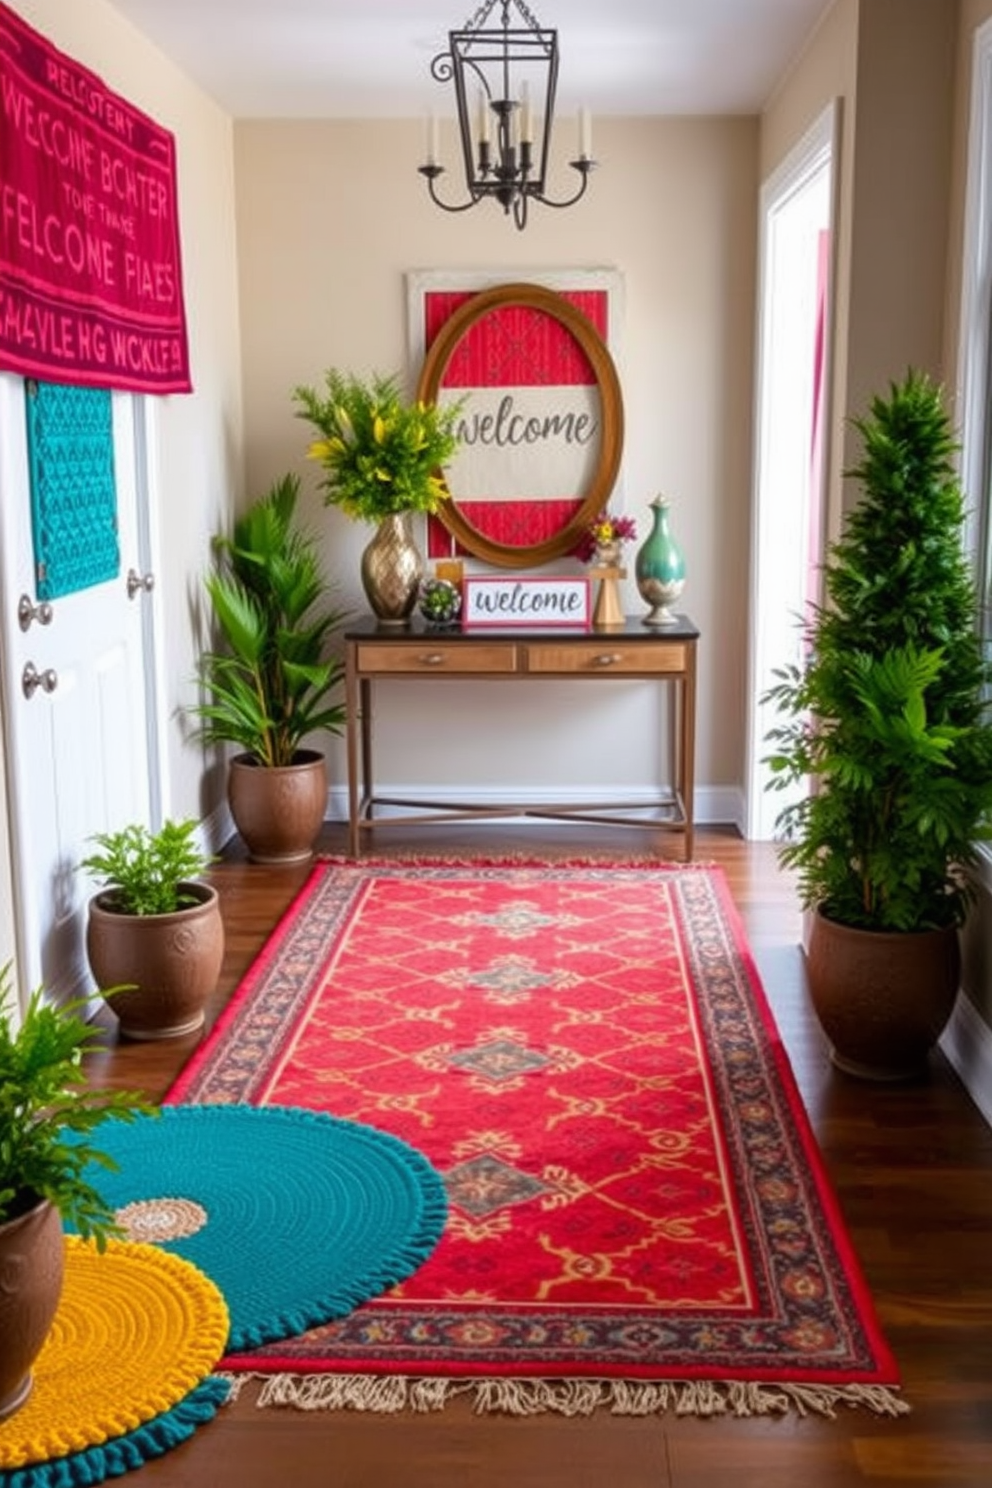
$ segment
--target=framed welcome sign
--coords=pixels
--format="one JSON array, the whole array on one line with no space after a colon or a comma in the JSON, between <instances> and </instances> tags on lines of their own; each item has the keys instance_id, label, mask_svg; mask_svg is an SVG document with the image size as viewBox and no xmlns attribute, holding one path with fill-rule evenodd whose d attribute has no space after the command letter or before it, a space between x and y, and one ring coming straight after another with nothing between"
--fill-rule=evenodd
<instances>
[{"instance_id":1,"label":"framed welcome sign","mask_svg":"<svg viewBox=\"0 0 992 1488\"><path fill-rule=\"evenodd\" d=\"M461 402L458 451L444 471L450 498L429 525L428 552L434 559L463 551L494 565L514 569L533 567L571 552L596 514L608 504L619 471L623 442L623 412L620 382L606 338L616 306L610 282L559 289L528 282L497 284L476 290L445 285L440 276L411 276L411 330L420 331L425 352L416 395L426 401Z\"/></svg>"}]
</instances>

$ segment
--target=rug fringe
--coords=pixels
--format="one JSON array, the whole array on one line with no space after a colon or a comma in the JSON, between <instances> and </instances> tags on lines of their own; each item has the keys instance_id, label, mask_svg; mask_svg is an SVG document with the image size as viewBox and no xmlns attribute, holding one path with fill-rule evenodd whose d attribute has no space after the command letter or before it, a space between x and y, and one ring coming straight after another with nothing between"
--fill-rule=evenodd
<instances>
[{"instance_id":1,"label":"rug fringe","mask_svg":"<svg viewBox=\"0 0 992 1488\"><path fill-rule=\"evenodd\" d=\"M721 1416L747 1417L795 1414L836 1419L838 1407L863 1408L879 1416L900 1417L911 1409L894 1388L870 1384L826 1385L707 1380L642 1382L629 1380L498 1378L465 1381L438 1377L352 1375L328 1373L290 1374L241 1374L225 1375L232 1387L230 1399L235 1400L248 1380L261 1380L256 1407L288 1407L305 1411L344 1410L394 1414L404 1411L419 1413L443 1410L455 1397L470 1396L476 1412L528 1416L551 1413L567 1416L588 1416L602 1408L615 1415L638 1416L672 1414L705 1418Z\"/></svg>"}]
</instances>

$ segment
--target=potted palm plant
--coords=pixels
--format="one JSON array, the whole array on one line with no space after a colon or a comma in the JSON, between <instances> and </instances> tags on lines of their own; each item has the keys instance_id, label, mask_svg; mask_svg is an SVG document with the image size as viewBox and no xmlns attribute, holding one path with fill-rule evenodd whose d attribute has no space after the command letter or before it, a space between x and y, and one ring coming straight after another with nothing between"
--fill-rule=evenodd
<instances>
[{"instance_id":1,"label":"potted palm plant","mask_svg":"<svg viewBox=\"0 0 992 1488\"><path fill-rule=\"evenodd\" d=\"M118 1017L121 1036L136 1039L175 1037L193 1032L204 1023L206 1004L216 985L224 953L224 934L217 889L199 878L211 861L195 844L196 820L166 821L157 832L133 823L118 831L98 834L92 840L98 848L79 865L101 886L88 905L86 948L91 970L100 991L114 990L110 1006Z\"/></svg>"},{"instance_id":2,"label":"potted palm plant","mask_svg":"<svg viewBox=\"0 0 992 1488\"><path fill-rule=\"evenodd\" d=\"M318 434L307 453L323 467L322 488L326 504L340 507L350 518L377 523L376 532L362 554L361 579L370 606L382 624L405 624L415 608L424 567L410 527L411 512L434 513L448 494L441 468L458 448L457 426L463 400L441 405L403 399L396 376L373 375L368 381L332 369L326 372L324 390L299 385L294 392L298 415L310 422Z\"/></svg>"},{"instance_id":3,"label":"potted palm plant","mask_svg":"<svg viewBox=\"0 0 992 1488\"><path fill-rule=\"evenodd\" d=\"M960 970L958 935L972 896L971 869L992 808L992 733L985 703L989 677L979 638L975 587L961 545L963 502L954 466L955 443L939 389L922 373L911 371L855 423L863 441L862 459L850 475L862 482L862 495L825 565L826 602L806 626L804 662L781 672L769 695L784 720L768 735L775 749L769 760L777 784L808 782L810 791L780 815L782 862L797 871L801 902L813 913L807 963L811 995L838 1066L865 1077L898 1078L918 1073L953 1010Z\"/></svg>"},{"instance_id":4,"label":"potted palm plant","mask_svg":"<svg viewBox=\"0 0 992 1488\"><path fill-rule=\"evenodd\" d=\"M43 1344L57 1309L63 1278L63 1220L102 1248L109 1235L120 1234L112 1212L83 1173L91 1161L113 1165L91 1142L91 1134L105 1118L128 1120L151 1109L140 1096L124 1091L91 1089L83 1069L83 1053L100 1032L82 1017L90 1002L85 998L55 1007L38 990L31 998L20 1022L16 1021L9 966L0 969L0 1305L0 1421L24 1404L31 1390L31 1367Z\"/></svg>"},{"instance_id":5,"label":"potted palm plant","mask_svg":"<svg viewBox=\"0 0 992 1488\"><path fill-rule=\"evenodd\" d=\"M315 538L297 528L295 516L300 480L289 473L281 478L235 522L232 535L215 539L217 566L205 582L222 646L201 655L199 673L206 697L191 710L199 719L198 734L206 744L237 745L238 751L229 762L228 798L234 821L255 861L294 862L309 858L327 810L327 764L321 750L303 746L306 737L325 729L340 734L345 718L344 705L333 697L343 683L343 662L327 653L328 638L345 616L327 603L329 587L321 569Z\"/></svg>"}]
</instances>

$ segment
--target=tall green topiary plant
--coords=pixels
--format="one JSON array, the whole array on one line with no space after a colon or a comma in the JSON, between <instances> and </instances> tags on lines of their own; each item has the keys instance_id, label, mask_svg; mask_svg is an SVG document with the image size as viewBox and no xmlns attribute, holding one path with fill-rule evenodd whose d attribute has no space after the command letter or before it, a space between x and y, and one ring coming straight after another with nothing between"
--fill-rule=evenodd
<instances>
[{"instance_id":1,"label":"tall green topiary plant","mask_svg":"<svg viewBox=\"0 0 992 1488\"><path fill-rule=\"evenodd\" d=\"M987 720L985 694L989 676L977 630L976 591L961 544L963 501L954 466L955 443L939 390L925 375L912 371L855 424L863 439L863 458L850 473L864 489L825 565L826 601L805 629L806 661L777 673L779 681L768 693L786 720L768 736L775 749L769 762L779 785L810 779L811 793L782 812L781 861L797 870L801 901L840 924L874 930L909 931L959 925L970 897L966 867L973 863L992 808L992 731Z\"/></svg>"}]
</instances>

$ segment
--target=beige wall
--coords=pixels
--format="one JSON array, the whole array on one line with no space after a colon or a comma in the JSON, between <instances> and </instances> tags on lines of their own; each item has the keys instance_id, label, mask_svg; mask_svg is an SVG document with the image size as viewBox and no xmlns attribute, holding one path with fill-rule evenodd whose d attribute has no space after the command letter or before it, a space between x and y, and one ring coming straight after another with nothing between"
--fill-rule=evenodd
<instances>
[{"instance_id":1,"label":"beige wall","mask_svg":"<svg viewBox=\"0 0 992 1488\"><path fill-rule=\"evenodd\" d=\"M491 203L459 216L446 216L429 202L416 167L424 136L422 122L251 122L235 124L235 136L248 485L256 492L287 467L301 471L312 494L316 480L304 457L309 430L292 415L291 388L320 379L325 368L407 372L405 273L423 269L492 270L511 280L542 270L612 267L622 274L625 304L618 357L625 399L626 439L622 479L628 507L647 536L649 500L661 490L673 499L673 526L685 549L688 577L682 605L702 629L697 779L702 786L739 788L742 776L754 275L757 122L753 119L679 120L596 120L595 153L602 163L583 202L563 213L536 207L523 233ZM492 697L439 683L427 707L423 690L383 692L380 778L407 783L420 778L491 785L650 784L656 779L657 697L642 686L590 690L509 684L500 692L499 717L509 728L494 727ZM346 601L360 608L359 554L371 534L311 499L308 514L324 535L325 556ZM645 608L628 581L628 609ZM446 138L442 153L451 160L454 140Z\"/></svg>"},{"instance_id":2,"label":"beige wall","mask_svg":"<svg viewBox=\"0 0 992 1488\"><path fill-rule=\"evenodd\" d=\"M163 681L166 806L175 815L202 815L215 803L203 791L203 766L199 751L185 743L181 710L190 700L195 657L192 614L211 534L223 522L242 486L241 354L238 324L232 128L229 118L102 0L16 0L15 9L58 47L99 74L105 82L174 133L177 141L179 202L185 290L194 394L154 400L160 438L156 473L159 499L157 612L164 640L165 674ZM9 898L0 899L0 956L13 937ZM6 813L0 810L0 843L7 844ZM5 871L0 871L0 892L4 890Z\"/></svg>"},{"instance_id":3,"label":"beige wall","mask_svg":"<svg viewBox=\"0 0 992 1488\"><path fill-rule=\"evenodd\" d=\"M852 215L853 224L847 362L848 366L847 405L850 413L865 411L871 396L914 366L942 379L944 314L954 84L957 42L956 6L944 0L861 0L858 45L857 110ZM853 431L848 440L848 459L853 458L858 444Z\"/></svg>"}]
</instances>

